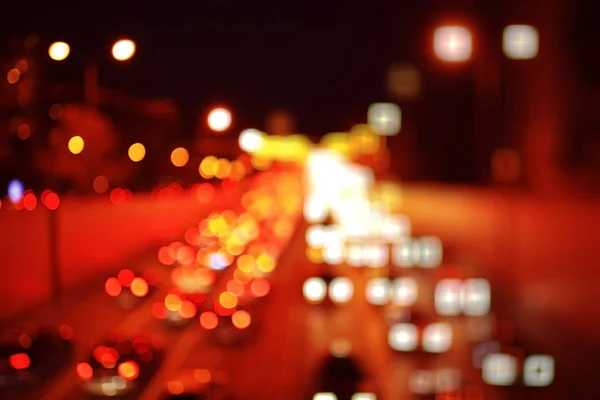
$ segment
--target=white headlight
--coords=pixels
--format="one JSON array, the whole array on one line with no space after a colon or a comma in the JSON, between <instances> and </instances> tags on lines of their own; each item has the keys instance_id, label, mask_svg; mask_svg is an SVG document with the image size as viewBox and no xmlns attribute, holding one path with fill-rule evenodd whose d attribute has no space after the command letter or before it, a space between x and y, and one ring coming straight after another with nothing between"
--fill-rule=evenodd
<instances>
[{"instance_id":1,"label":"white headlight","mask_svg":"<svg viewBox=\"0 0 600 400\"><path fill-rule=\"evenodd\" d=\"M394 265L398 267L408 268L414 266L413 253L413 241L409 238L399 239L399 241L393 245L392 252L392 260Z\"/></svg>"},{"instance_id":2,"label":"white headlight","mask_svg":"<svg viewBox=\"0 0 600 400\"><path fill-rule=\"evenodd\" d=\"M375 394L373 393L356 393L352 395L351 400L376 400L377 398Z\"/></svg>"},{"instance_id":3,"label":"white headlight","mask_svg":"<svg viewBox=\"0 0 600 400\"><path fill-rule=\"evenodd\" d=\"M416 326L412 324L408 323L399 323L393 325L390 330L388 336L388 342L391 348L398 351L412 351L416 349L418 342L418 331Z\"/></svg>"},{"instance_id":4,"label":"white headlight","mask_svg":"<svg viewBox=\"0 0 600 400\"><path fill-rule=\"evenodd\" d=\"M323 249L322 256L324 262L330 265L338 265L343 263L345 254L344 245L341 243L330 243Z\"/></svg>"},{"instance_id":5,"label":"white headlight","mask_svg":"<svg viewBox=\"0 0 600 400\"><path fill-rule=\"evenodd\" d=\"M364 265L363 258L363 249L361 244L357 243L353 243L346 246L346 262L351 266L356 267L360 267Z\"/></svg>"},{"instance_id":6,"label":"white headlight","mask_svg":"<svg viewBox=\"0 0 600 400\"><path fill-rule=\"evenodd\" d=\"M412 306L416 301L418 294L418 287L416 282L413 278L405 277L397 278L393 281L392 302L397 305L407 307Z\"/></svg>"},{"instance_id":7,"label":"white headlight","mask_svg":"<svg viewBox=\"0 0 600 400\"><path fill-rule=\"evenodd\" d=\"M443 279L438 282L435 289L434 306L437 314L445 316L452 316L459 315L461 310L461 295L463 287L462 285L462 281L457 279Z\"/></svg>"},{"instance_id":8,"label":"white headlight","mask_svg":"<svg viewBox=\"0 0 600 400\"><path fill-rule=\"evenodd\" d=\"M321 278L317 277L313 277L308 279L304 282L303 289L303 294L306 300L313 303L319 303L323 301L327 293L327 285L325 281Z\"/></svg>"},{"instance_id":9,"label":"white headlight","mask_svg":"<svg viewBox=\"0 0 600 400\"><path fill-rule=\"evenodd\" d=\"M312 225L306 230L305 239L308 246L314 248L321 248L325 240L326 233L324 225Z\"/></svg>"},{"instance_id":10,"label":"white headlight","mask_svg":"<svg viewBox=\"0 0 600 400\"><path fill-rule=\"evenodd\" d=\"M433 268L437 267L441 264L442 260L442 243L440 239L431 235L426 237L422 237L419 242L419 247L418 260L417 264L424 268Z\"/></svg>"},{"instance_id":11,"label":"white headlight","mask_svg":"<svg viewBox=\"0 0 600 400\"><path fill-rule=\"evenodd\" d=\"M496 386L509 386L514 384L517 376L517 361L515 357L509 354L497 353L495 354L489 354L484 357L482 365L482 380L488 384Z\"/></svg>"},{"instance_id":12,"label":"white headlight","mask_svg":"<svg viewBox=\"0 0 600 400\"><path fill-rule=\"evenodd\" d=\"M463 314L471 316L482 316L489 313L491 304L491 291L489 282L485 279L468 279L463 284L462 292Z\"/></svg>"},{"instance_id":13,"label":"white headlight","mask_svg":"<svg viewBox=\"0 0 600 400\"><path fill-rule=\"evenodd\" d=\"M390 295L390 281L386 278L373 278L367 282L366 289L366 296L367 300L370 304L377 305L383 305L388 303Z\"/></svg>"},{"instance_id":14,"label":"white headlight","mask_svg":"<svg viewBox=\"0 0 600 400\"><path fill-rule=\"evenodd\" d=\"M318 393L313 396L313 400L337 400L336 394L327 392L328 393Z\"/></svg>"},{"instance_id":15,"label":"white headlight","mask_svg":"<svg viewBox=\"0 0 600 400\"><path fill-rule=\"evenodd\" d=\"M450 325L446 323L433 323L427 326L426 326L423 332L422 345L424 351L432 353L442 353L448 351L452 343L452 329Z\"/></svg>"},{"instance_id":16,"label":"white headlight","mask_svg":"<svg viewBox=\"0 0 600 400\"><path fill-rule=\"evenodd\" d=\"M335 303L344 303L348 302L352 299L354 291L353 285L352 281L348 278L344 277L339 277L332 280L329 286L329 296L331 300Z\"/></svg>"},{"instance_id":17,"label":"white headlight","mask_svg":"<svg viewBox=\"0 0 600 400\"><path fill-rule=\"evenodd\" d=\"M384 244L377 243L379 244L369 244L366 249L365 266L372 268L380 268L384 267L388 264L389 258L389 254L387 246Z\"/></svg>"}]
</instances>

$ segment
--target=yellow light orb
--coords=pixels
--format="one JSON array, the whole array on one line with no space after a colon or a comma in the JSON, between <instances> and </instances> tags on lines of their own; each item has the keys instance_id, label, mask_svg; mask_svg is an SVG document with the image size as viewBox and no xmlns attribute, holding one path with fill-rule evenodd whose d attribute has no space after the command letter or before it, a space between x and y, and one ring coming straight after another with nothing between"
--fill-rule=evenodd
<instances>
[{"instance_id":1,"label":"yellow light orb","mask_svg":"<svg viewBox=\"0 0 600 400\"><path fill-rule=\"evenodd\" d=\"M232 122L232 116L230 111L224 108L220 107L214 109L210 111L207 118L207 122L210 129L217 132L223 132L231 126Z\"/></svg>"},{"instance_id":2,"label":"yellow light orb","mask_svg":"<svg viewBox=\"0 0 600 400\"><path fill-rule=\"evenodd\" d=\"M83 151L84 145L84 141L82 137L78 136L75 136L70 139L68 143L68 147L71 153L75 154L79 154Z\"/></svg>"},{"instance_id":3,"label":"yellow light orb","mask_svg":"<svg viewBox=\"0 0 600 400\"><path fill-rule=\"evenodd\" d=\"M112 50L112 54L115 59L119 61L125 61L130 59L134 54L136 50L136 44L131 40L127 39L123 39L118 41L113 45Z\"/></svg>"},{"instance_id":4,"label":"yellow light orb","mask_svg":"<svg viewBox=\"0 0 600 400\"><path fill-rule=\"evenodd\" d=\"M143 144L139 143L134 143L129 147L128 154L129 158L134 162L138 162L142 160L145 156L146 152L145 147Z\"/></svg>"},{"instance_id":5,"label":"yellow light orb","mask_svg":"<svg viewBox=\"0 0 600 400\"><path fill-rule=\"evenodd\" d=\"M60 42L55 42L51 44L48 50L48 53L51 59L56 61L60 61L64 60L69 56L70 52L70 47L67 43L58 41Z\"/></svg>"},{"instance_id":6,"label":"yellow light orb","mask_svg":"<svg viewBox=\"0 0 600 400\"><path fill-rule=\"evenodd\" d=\"M189 159L189 155L188 151L184 148L183 147L179 147L179 148L174 149L171 154L171 161L175 167L182 167L186 165L188 163Z\"/></svg>"}]
</instances>

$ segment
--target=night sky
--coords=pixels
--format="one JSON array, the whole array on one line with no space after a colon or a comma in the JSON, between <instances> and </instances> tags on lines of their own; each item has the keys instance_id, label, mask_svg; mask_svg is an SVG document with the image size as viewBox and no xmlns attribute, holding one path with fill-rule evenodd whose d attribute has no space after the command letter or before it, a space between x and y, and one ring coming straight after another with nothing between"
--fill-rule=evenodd
<instances>
[{"instance_id":1,"label":"night sky","mask_svg":"<svg viewBox=\"0 0 600 400\"><path fill-rule=\"evenodd\" d=\"M472 146L472 68L454 68L442 65L432 57L432 32L437 25L474 8L473 0L448 1L442 0L412 1L328 1L312 2L216 0L143 2L131 1L14 2L4 5L0 19L0 30L5 44L1 52L7 56L9 36L35 33L40 37L39 51L47 82L82 84L85 64L93 61L98 65L100 85L147 97L167 97L175 100L183 115L183 130L177 136L192 138L198 118L212 105L225 104L233 110L237 128L252 127L263 128L267 113L276 108L288 109L296 115L298 132L317 136L350 129L353 124L366 122L366 110L372 102L395 101L387 96L386 77L390 64L398 62L412 63L421 71L423 94L417 101L402 104L404 132L389 143L395 153L407 158L407 151L416 158L409 162L421 169L414 177L429 179L471 180L474 176ZM132 60L120 64L111 58L110 49L116 39L129 37L137 43L137 52ZM47 46L58 39L71 44L71 54L66 61L57 63L47 59Z\"/></svg>"},{"instance_id":2,"label":"night sky","mask_svg":"<svg viewBox=\"0 0 600 400\"><path fill-rule=\"evenodd\" d=\"M347 129L349 121L362 118L370 102L385 99L385 74L391 61L418 61L426 39L420 30L428 16L426 2L316 2L312 3L221 0L203 0L194 2L172 1L149 2L133 1L109 2L50 2L12 3L2 7L2 33L38 33L42 48L54 40L63 40L71 44L71 56L66 62L51 67L50 76L55 79L77 81L81 76L82 65L87 60L96 60L100 67L100 80L103 85L146 96L174 97L187 115L213 102L225 102L238 111L238 116L251 125L261 124L268 109L280 106L289 108L297 114L301 129L310 132L325 132ZM131 37L138 45L135 60L125 64L116 63L110 56L110 48L114 40L122 36Z\"/></svg>"}]
</instances>

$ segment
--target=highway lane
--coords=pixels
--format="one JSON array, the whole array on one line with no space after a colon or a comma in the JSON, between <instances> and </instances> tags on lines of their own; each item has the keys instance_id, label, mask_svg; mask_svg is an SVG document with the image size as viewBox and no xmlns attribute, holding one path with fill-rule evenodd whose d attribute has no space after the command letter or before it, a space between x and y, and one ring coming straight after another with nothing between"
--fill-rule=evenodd
<instances>
[{"instance_id":1,"label":"highway lane","mask_svg":"<svg viewBox=\"0 0 600 400\"><path fill-rule=\"evenodd\" d=\"M285 398L301 399L311 381L319 356L326 352L332 339L338 337L346 337L352 342L354 349L376 379L385 398L412 398L408 392L408 375L417 365L466 366L470 363L465 337L466 319L446 319L452 322L455 336L455 346L447 356L426 359L417 355L396 355L387 348L387 328L384 323L381 310L366 303L364 289L367 279L373 272L367 269L362 270L344 265L332 268L339 274L349 276L355 284L355 299L348 305L329 309L319 306L307 306L302 299L302 284L307 277L317 275L323 268L308 261L305 256L304 232L299 230L280 260L279 267L273 277L273 289L267 301L256 317L257 323L263 316L268 315L268 322L258 325L257 337L239 347L223 348L214 345L197 324L179 331L166 329L162 323L151 318L149 309L152 299L133 311L120 310L102 290L92 291L86 302L77 304L72 310L63 311L65 322L72 324L78 337L83 334L83 341L77 344L79 354L85 355L109 329L120 324L122 329L152 333L156 332L165 337L167 344L167 356L164 367L145 393L143 399L155 399L171 373L181 368L216 368L230 373L233 392L243 399ZM420 297L424 315L433 312L433 282L447 271L456 270L466 276L473 274L472 264L463 262L468 254L475 254L473 260L481 260L479 249L463 242L460 233L454 238L450 232L443 237L448 247L456 250L448 252L447 264L427 276L423 271L403 270L402 274L419 278ZM541 388L524 389L516 388L500 389L486 388L486 399L511 399L515 398L540 399L569 398L564 378L577 378L576 371L566 375L563 365L569 366L568 351L557 360L557 382L562 384L547 389ZM46 398L79 399L74 374L71 369L70 378L59 378L51 384ZM494 309L505 310L507 304L514 304L516 299L502 290L502 281L490 277ZM528 332L543 336L550 330L554 336L561 328L542 318L540 326L529 326ZM516 314L512 319L517 326L529 325L531 314ZM529 347L525 350L553 353L554 349L541 345ZM157 263L154 253L141 263L150 266ZM495 262L509 262L512 256L508 253L503 259L501 254ZM54 316L40 314L50 322L54 322ZM416 233L435 233L433 223L430 230ZM478 374L469 377L477 382ZM479 272L486 273L482 265ZM88 310L97 310L93 315Z\"/></svg>"}]
</instances>

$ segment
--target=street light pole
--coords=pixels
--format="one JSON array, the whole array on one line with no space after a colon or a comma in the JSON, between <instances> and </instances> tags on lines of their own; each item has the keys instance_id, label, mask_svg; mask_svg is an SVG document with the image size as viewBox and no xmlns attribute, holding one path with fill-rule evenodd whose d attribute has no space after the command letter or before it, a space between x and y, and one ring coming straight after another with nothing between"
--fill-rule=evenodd
<instances>
[{"instance_id":1,"label":"street light pole","mask_svg":"<svg viewBox=\"0 0 600 400\"><path fill-rule=\"evenodd\" d=\"M473 125L477 159L476 163L480 180L489 181L490 177L490 162L493 149L503 142L503 122L501 117L502 107L502 56L493 39L497 37L493 23L489 21L484 21L479 30L477 51L474 62L474 118Z\"/></svg>"},{"instance_id":2,"label":"street light pole","mask_svg":"<svg viewBox=\"0 0 600 400\"><path fill-rule=\"evenodd\" d=\"M86 65L85 72L84 94L86 103L95 106L98 104L99 95L98 74L98 69L96 63L92 62Z\"/></svg>"}]
</instances>

